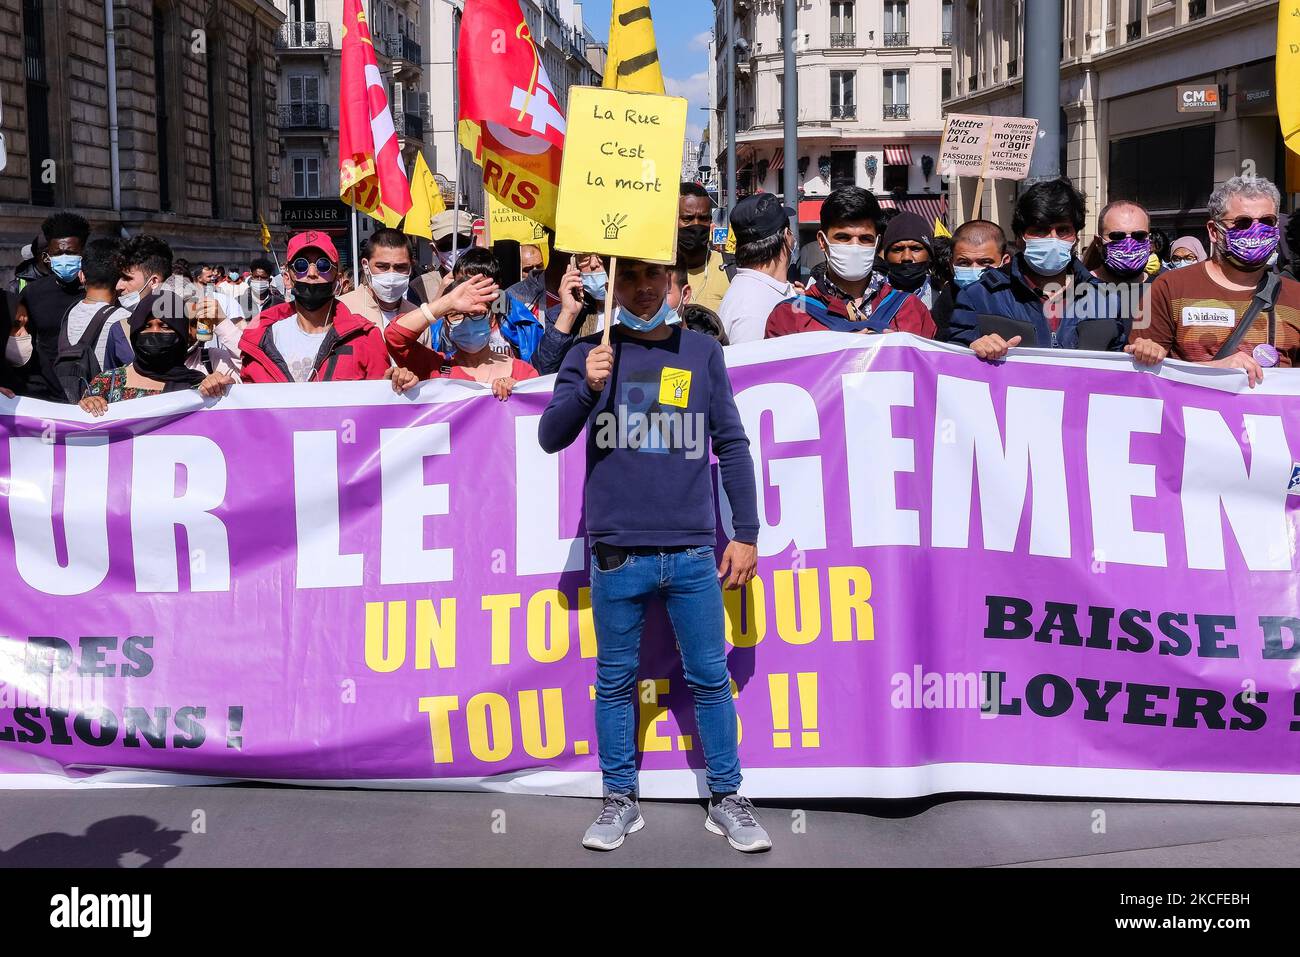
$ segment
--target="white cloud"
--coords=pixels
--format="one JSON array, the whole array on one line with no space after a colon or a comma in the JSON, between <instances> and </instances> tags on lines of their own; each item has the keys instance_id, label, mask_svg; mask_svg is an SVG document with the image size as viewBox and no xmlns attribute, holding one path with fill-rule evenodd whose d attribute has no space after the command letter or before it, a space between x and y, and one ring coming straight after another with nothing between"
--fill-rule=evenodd
<instances>
[{"instance_id":1,"label":"white cloud","mask_svg":"<svg viewBox=\"0 0 1300 957\"><path fill-rule=\"evenodd\" d=\"M669 95L683 97L688 100L687 137L697 141L701 138L704 127L707 123L707 113L700 110L707 110L709 103L709 72L705 70L685 78L665 77L666 91Z\"/></svg>"},{"instance_id":2,"label":"white cloud","mask_svg":"<svg viewBox=\"0 0 1300 957\"><path fill-rule=\"evenodd\" d=\"M689 45L691 49L706 51L712 38L712 31L705 31L695 35L691 40Z\"/></svg>"}]
</instances>

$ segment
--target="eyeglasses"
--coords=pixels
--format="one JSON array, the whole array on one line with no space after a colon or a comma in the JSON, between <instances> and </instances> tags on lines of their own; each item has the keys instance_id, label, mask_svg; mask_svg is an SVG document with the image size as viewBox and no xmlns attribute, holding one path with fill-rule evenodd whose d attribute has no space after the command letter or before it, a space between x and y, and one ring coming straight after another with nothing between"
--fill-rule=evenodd
<instances>
[{"instance_id":1,"label":"eyeglasses","mask_svg":"<svg viewBox=\"0 0 1300 957\"><path fill-rule=\"evenodd\" d=\"M299 278L307 276L313 263L305 257L299 257L290 263L290 268ZM322 256L314 262L317 272L323 276L328 276L334 272L334 264L327 258Z\"/></svg>"},{"instance_id":2,"label":"eyeglasses","mask_svg":"<svg viewBox=\"0 0 1300 957\"><path fill-rule=\"evenodd\" d=\"M1071 226L1059 225L1052 227L1027 227L1024 231L1024 237L1037 239L1048 238L1073 241L1076 237L1078 232Z\"/></svg>"},{"instance_id":3,"label":"eyeglasses","mask_svg":"<svg viewBox=\"0 0 1300 957\"><path fill-rule=\"evenodd\" d=\"M1244 230L1248 229L1257 222L1268 227L1276 227L1279 222L1278 216L1270 214L1259 217L1240 216L1230 221L1217 221L1224 229L1239 230Z\"/></svg>"},{"instance_id":4,"label":"eyeglasses","mask_svg":"<svg viewBox=\"0 0 1300 957\"><path fill-rule=\"evenodd\" d=\"M1108 233L1106 237L1109 242L1120 242L1127 238L1131 238L1139 243L1147 240L1150 236L1149 231L1140 230L1130 232L1114 231Z\"/></svg>"}]
</instances>

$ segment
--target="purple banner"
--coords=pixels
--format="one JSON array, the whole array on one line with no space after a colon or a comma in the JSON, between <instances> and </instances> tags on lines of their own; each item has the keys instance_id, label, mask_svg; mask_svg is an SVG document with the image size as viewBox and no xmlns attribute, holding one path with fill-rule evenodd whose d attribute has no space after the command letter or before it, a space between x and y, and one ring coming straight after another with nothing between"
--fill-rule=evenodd
<instances>
[{"instance_id":1,"label":"purple banner","mask_svg":"<svg viewBox=\"0 0 1300 957\"><path fill-rule=\"evenodd\" d=\"M903 796L953 790L1256 801L1300 801L1300 603L1296 550L1300 484L1300 373L1275 369L1252 391L1240 373L1168 363L1155 374L1122 357L1026 351L999 365L982 364L964 350L902 336L864 337L817 333L728 349L736 396L754 451L763 521L758 579L742 593L727 593L729 667L736 687L746 792L752 796ZM0 787L245 779L596 794L600 788L592 705L595 648L582 517L584 446L549 457L536 444L551 379L526 384L504 405L474 385L435 381L402 398L382 384L240 386L215 403L187 393L119 403L97 421L69 407L0 399ZM691 699L663 611L652 611L643 639L639 759L646 797L705 794ZM725 541L730 509L720 501L719 542Z\"/></svg>"}]
</instances>

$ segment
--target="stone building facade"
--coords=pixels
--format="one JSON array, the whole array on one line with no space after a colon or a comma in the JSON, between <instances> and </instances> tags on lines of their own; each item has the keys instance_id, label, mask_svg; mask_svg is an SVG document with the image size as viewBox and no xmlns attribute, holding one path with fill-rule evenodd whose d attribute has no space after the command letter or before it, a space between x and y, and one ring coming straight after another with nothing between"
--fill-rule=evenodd
<instances>
[{"instance_id":1,"label":"stone building facade","mask_svg":"<svg viewBox=\"0 0 1300 957\"><path fill-rule=\"evenodd\" d=\"M258 216L273 225L279 220L280 140L277 112L277 62L273 42L284 16L267 0L112 0L118 158L116 178L112 164L109 43L104 4L93 0L0 0L0 91L9 162L0 174L0 281L11 277L21 246L31 241L45 216L63 208L87 217L95 234L156 234L171 243L178 256L242 264L260 251Z\"/></svg>"}]
</instances>

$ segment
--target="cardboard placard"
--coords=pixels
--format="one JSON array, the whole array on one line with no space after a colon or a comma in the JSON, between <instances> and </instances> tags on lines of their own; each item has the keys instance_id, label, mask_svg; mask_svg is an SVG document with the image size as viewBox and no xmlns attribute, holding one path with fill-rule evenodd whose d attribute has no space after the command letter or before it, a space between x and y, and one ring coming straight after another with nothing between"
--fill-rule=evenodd
<instances>
[{"instance_id":1,"label":"cardboard placard","mask_svg":"<svg viewBox=\"0 0 1300 957\"><path fill-rule=\"evenodd\" d=\"M541 224L499 201L494 196L485 192L487 211L489 241L514 240L523 245L535 245L541 250L544 266L549 265L549 245L546 240L544 228Z\"/></svg>"},{"instance_id":2,"label":"cardboard placard","mask_svg":"<svg viewBox=\"0 0 1300 957\"><path fill-rule=\"evenodd\" d=\"M679 192L688 106L684 98L579 86L570 89L568 120L557 211L556 248L564 251L626 257L662 264L676 261Z\"/></svg>"},{"instance_id":3,"label":"cardboard placard","mask_svg":"<svg viewBox=\"0 0 1300 957\"><path fill-rule=\"evenodd\" d=\"M950 114L946 119L938 166L940 174L998 179L1023 180L1028 174L1038 131L1038 121L1032 118Z\"/></svg>"}]
</instances>

